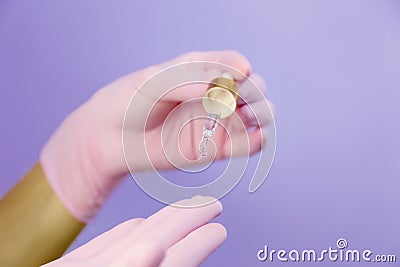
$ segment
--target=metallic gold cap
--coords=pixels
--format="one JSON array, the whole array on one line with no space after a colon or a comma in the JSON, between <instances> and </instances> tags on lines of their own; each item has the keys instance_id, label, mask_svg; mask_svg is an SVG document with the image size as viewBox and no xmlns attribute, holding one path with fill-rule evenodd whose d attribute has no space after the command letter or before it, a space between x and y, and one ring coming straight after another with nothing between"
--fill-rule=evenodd
<instances>
[{"instance_id":1,"label":"metallic gold cap","mask_svg":"<svg viewBox=\"0 0 400 267\"><path fill-rule=\"evenodd\" d=\"M204 109L210 114L216 114L223 118L229 117L235 110L237 105L238 91L237 84L229 73L224 73L223 77L215 78L210 84L210 86L205 93L202 101Z\"/></svg>"}]
</instances>

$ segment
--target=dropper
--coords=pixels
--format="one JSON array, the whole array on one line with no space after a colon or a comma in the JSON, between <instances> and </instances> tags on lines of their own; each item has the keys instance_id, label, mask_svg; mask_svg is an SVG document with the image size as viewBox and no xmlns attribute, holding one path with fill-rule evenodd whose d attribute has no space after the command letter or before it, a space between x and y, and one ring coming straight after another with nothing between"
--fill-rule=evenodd
<instances>
[{"instance_id":1,"label":"dropper","mask_svg":"<svg viewBox=\"0 0 400 267\"><path fill-rule=\"evenodd\" d=\"M238 91L237 86L231 74L226 71L221 77L216 79L212 81L210 86L206 92L203 98L203 107L209 114L206 119L203 126L202 131L202 138L200 142L199 147L200 156L203 157L207 156L207 147L209 139L215 134L218 125L221 118L225 118L230 116L234 112L236 108L237 94Z\"/></svg>"}]
</instances>

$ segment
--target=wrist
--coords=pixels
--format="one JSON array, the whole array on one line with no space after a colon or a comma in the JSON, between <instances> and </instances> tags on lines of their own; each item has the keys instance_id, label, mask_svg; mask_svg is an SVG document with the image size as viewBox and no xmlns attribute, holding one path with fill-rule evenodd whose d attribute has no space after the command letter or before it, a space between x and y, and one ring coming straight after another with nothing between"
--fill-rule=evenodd
<instances>
[{"instance_id":1,"label":"wrist","mask_svg":"<svg viewBox=\"0 0 400 267\"><path fill-rule=\"evenodd\" d=\"M47 180L57 195L71 214L78 220L82 222L87 222L94 217L112 190L117 184L119 180L106 171L107 167L106 162L102 162L102 157L100 151L100 141L102 133L99 130L96 124L96 118L91 115L89 108L85 105L66 118L52 136L42 150L39 161L46 175Z\"/></svg>"},{"instance_id":2,"label":"wrist","mask_svg":"<svg viewBox=\"0 0 400 267\"><path fill-rule=\"evenodd\" d=\"M78 220L70 213L46 180L46 176L42 169L40 164L36 164L14 188L4 197L0 203L0 209L2 216L0 223L0 265L3 266L37 266L60 257L83 228L84 224Z\"/></svg>"}]
</instances>

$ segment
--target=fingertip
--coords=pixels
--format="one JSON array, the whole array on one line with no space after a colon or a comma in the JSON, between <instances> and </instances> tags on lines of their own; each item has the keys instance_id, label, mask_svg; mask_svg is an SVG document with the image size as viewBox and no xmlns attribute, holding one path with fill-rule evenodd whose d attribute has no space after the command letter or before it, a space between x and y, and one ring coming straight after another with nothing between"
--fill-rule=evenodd
<instances>
[{"instance_id":1,"label":"fingertip","mask_svg":"<svg viewBox=\"0 0 400 267\"><path fill-rule=\"evenodd\" d=\"M263 93L265 93L267 90L267 85L264 79L260 74L256 73L252 73L249 77L248 79L254 83L259 90Z\"/></svg>"},{"instance_id":2,"label":"fingertip","mask_svg":"<svg viewBox=\"0 0 400 267\"><path fill-rule=\"evenodd\" d=\"M223 206L221 202L218 200L216 200L215 203L216 207L217 205L217 209L219 213L220 214L221 214L223 210Z\"/></svg>"},{"instance_id":3,"label":"fingertip","mask_svg":"<svg viewBox=\"0 0 400 267\"><path fill-rule=\"evenodd\" d=\"M219 200L214 197L210 196L204 196L196 195L189 199L184 199L171 204L171 206L176 207L182 207L191 208L212 206L213 209L215 209L215 212L219 214L221 213L223 208L222 204Z\"/></svg>"},{"instance_id":4,"label":"fingertip","mask_svg":"<svg viewBox=\"0 0 400 267\"><path fill-rule=\"evenodd\" d=\"M262 149L266 142L266 132L263 132L262 128L257 127L253 132L248 133L250 148L250 155L252 155L258 152Z\"/></svg>"},{"instance_id":5,"label":"fingertip","mask_svg":"<svg viewBox=\"0 0 400 267\"><path fill-rule=\"evenodd\" d=\"M228 235L228 234L227 230L225 226L219 223L209 223L208 226L213 229L213 231L219 238L222 242L221 243L223 242L227 239Z\"/></svg>"},{"instance_id":6,"label":"fingertip","mask_svg":"<svg viewBox=\"0 0 400 267\"><path fill-rule=\"evenodd\" d=\"M201 198L203 206L204 205L211 205L215 206L216 212L217 210L219 214L222 213L223 208L222 204L217 198L210 196L196 196L193 198Z\"/></svg>"},{"instance_id":7,"label":"fingertip","mask_svg":"<svg viewBox=\"0 0 400 267\"><path fill-rule=\"evenodd\" d=\"M274 120L274 116L276 113L276 108L275 104L271 101L267 101L268 108L272 118L272 120Z\"/></svg>"},{"instance_id":8,"label":"fingertip","mask_svg":"<svg viewBox=\"0 0 400 267\"><path fill-rule=\"evenodd\" d=\"M249 61L244 55L239 52L235 50L226 50L221 52L221 62L238 70L245 76L241 75L233 76L237 80L242 80L250 75L252 71L252 67Z\"/></svg>"},{"instance_id":9,"label":"fingertip","mask_svg":"<svg viewBox=\"0 0 400 267\"><path fill-rule=\"evenodd\" d=\"M265 128L261 128L262 141L261 148L261 149L267 144L268 138L268 134L266 129Z\"/></svg>"},{"instance_id":10,"label":"fingertip","mask_svg":"<svg viewBox=\"0 0 400 267\"><path fill-rule=\"evenodd\" d=\"M260 100L265 99L265 94L267 90L267 86L265 81L261 75L254 73L252 73L248 78L241 83L239 85L239 97L240 97L238 101L239 104L247 104L259 101Z\"/></svg>"},{"instance_id":11,"label":"fingertip","mask_svg":"<svg viewBox=\"0 0 400 267\"><path fill-rule=\"evenodd\" d=\"M243 105L238 108L237 113L244 124L248 127L256 127L254 126L262 127L266 126L273 121L274 117L273 118L274 113L273 106L271 102L265 99L264 99L257 102Z\"/></svg>"}]
</instances>

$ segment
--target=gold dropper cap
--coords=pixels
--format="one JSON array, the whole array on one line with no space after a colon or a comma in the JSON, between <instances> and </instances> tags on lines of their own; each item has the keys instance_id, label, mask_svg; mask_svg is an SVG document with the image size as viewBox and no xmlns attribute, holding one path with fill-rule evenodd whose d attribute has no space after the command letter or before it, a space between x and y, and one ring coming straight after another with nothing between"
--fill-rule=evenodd
<instances>
[{"instance_id":1,"label":"gold dropper cap","mask_svg":"<svg viewBox=\"0 0 400 267\"><path fill-rule=\"evenodd\" d=\"M237 85L230 73L224 73L221 77L214 79L210 84L210 86L205 93L203 97L202 102L203 106L207 113L211 114L215 114L220 116L220 118L226 118L230 116L235 110L237 105L238 91Z\"/></svg>"}]
</instances>

